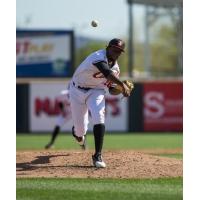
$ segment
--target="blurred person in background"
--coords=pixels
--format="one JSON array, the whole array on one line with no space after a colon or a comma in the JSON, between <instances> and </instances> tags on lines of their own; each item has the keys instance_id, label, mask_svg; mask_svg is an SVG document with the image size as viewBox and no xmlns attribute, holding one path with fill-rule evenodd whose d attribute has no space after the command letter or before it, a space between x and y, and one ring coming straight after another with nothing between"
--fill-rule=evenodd
<instances>
[{"instance_id":1,"label":"blurred person in background","mask_svg":"<svg viewBox=\"0 0 200 200\"><path fill-rule=\"evenodd\" d=\"M62 90L59 96L57 97L59 108L60 111L58 116L57 117L55 127L54 127L50 141L45 147L45 149L49 149L54 147L54 144L57 137L60 131L62 126L69 120L69 116L71 118L70 110L69 109L68 94L68 90Z\"/></svg>"}]
</instances>

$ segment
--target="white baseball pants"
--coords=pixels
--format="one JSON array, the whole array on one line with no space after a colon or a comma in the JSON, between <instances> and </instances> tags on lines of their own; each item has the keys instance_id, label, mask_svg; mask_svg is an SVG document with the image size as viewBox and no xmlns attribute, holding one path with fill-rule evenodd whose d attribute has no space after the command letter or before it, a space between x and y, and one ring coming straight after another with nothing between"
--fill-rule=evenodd
<instances>
[{"instance_id":1,"label":"white baseball pants","mask_svg":"<svg viewBox=\"0 0 200 200\"><path fill-rule=\"evenodd\" d=\"M83 89L80 89L73 85L72 80L71 82L69 92L71 110L72 116L73 124L75 128L75 134L79 137L85 135L88 129L88 125L89 121L88 116L88 111L90 111L93 125L105 123L105 90L103 89L91 89L87 91Z\"/></svg>"}]
</instances>

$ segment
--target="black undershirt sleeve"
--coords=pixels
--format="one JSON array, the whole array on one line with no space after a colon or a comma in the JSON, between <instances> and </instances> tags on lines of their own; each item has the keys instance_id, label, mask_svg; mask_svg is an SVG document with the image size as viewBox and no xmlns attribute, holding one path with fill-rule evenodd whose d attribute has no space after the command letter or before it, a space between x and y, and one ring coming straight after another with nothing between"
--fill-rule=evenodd
<instances>
[{"instance_id":1,"label":"black undershirt sleeve","mask_svg":"<svg viewBox=\"0 0 200 200\"><path fill-rule=\"evenodd\" d=\"M101 73L105 76L106 79L108 75L109 76L112 72L112 71L109 67L107 63L104 61L99 61L101 62L93 63L93 65L94 65L98 68Z\"/></svg>"}]
</instances>

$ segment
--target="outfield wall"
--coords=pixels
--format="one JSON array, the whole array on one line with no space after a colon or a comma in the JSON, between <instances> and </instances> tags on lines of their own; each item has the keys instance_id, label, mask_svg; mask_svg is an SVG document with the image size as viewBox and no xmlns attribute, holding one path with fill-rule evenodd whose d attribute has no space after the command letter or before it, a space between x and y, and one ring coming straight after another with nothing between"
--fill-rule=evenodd
<instances>
[{"instance_id":1,"label":"outfield wall","mask_svg":"<svg viewBox=\"0 0 200 200\"><path fill-rule=\"evenodd\" d=\"M149 82L145 82L136 84L136 87L133 93L129 99L129 131L133 131L133 132L137 131L152 132L159 131L157 132L164 131L172 131L176 132L183 131L183 85L182 81L151 81Z\"/></svg>"},{"instance_id":2,"label":"outfield wall","mask_svg":"<svg viewBox=\"0 0 200 200\"><path fill-rule=\"evenodd\" d=\"M154 131L162 132L166 131L181 132L183 129L183 94L182 81L170 81L164 82L159 81L151 82L139 82L135 83L135 88L130 98L125 98L121 99L122 95L114 96L107 94L106 97L106 128L108 131L133 132L147 132ZM67 81L50 82L44 81L34 81L29 83L17 84L16 109L16 129L18 133L27 132L51 132L54 127L57 117L59 113L58 102L57 100L61 90L64 90L67 86ZM70 107L68 98L66 101L67 109L69 112L66 118L66 122L62 128L62 131L71 131L72 124ZM92 125L90 122L89 128L90 132L92 129Z\"/></svg>"}]
</instances>

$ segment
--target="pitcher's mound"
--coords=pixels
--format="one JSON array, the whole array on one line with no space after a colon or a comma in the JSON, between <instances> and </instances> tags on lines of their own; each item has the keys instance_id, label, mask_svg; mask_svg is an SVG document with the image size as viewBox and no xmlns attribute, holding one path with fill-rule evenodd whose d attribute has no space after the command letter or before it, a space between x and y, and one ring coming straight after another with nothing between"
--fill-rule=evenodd
<instances>
[{"instance_id":1,"label":"pitcher's mound","mask_svg":"<svg viewBox=\"0 0 200 200\"><path fill-rule=\"evenodd\" d=\"M171 177L178 177L182 176L183 172L183 165L182 160L151 155L147 153L143 153L131 150L119 151L103 151L103 159L107 166L106 168L100 169L93 167L91 158L92 152L90 151L29 151L25 152L19 151L17 153L17 164L16 168L17 178L22 177L59 177L94 178L148 178Z\"/></svg>"}]
</instances>

